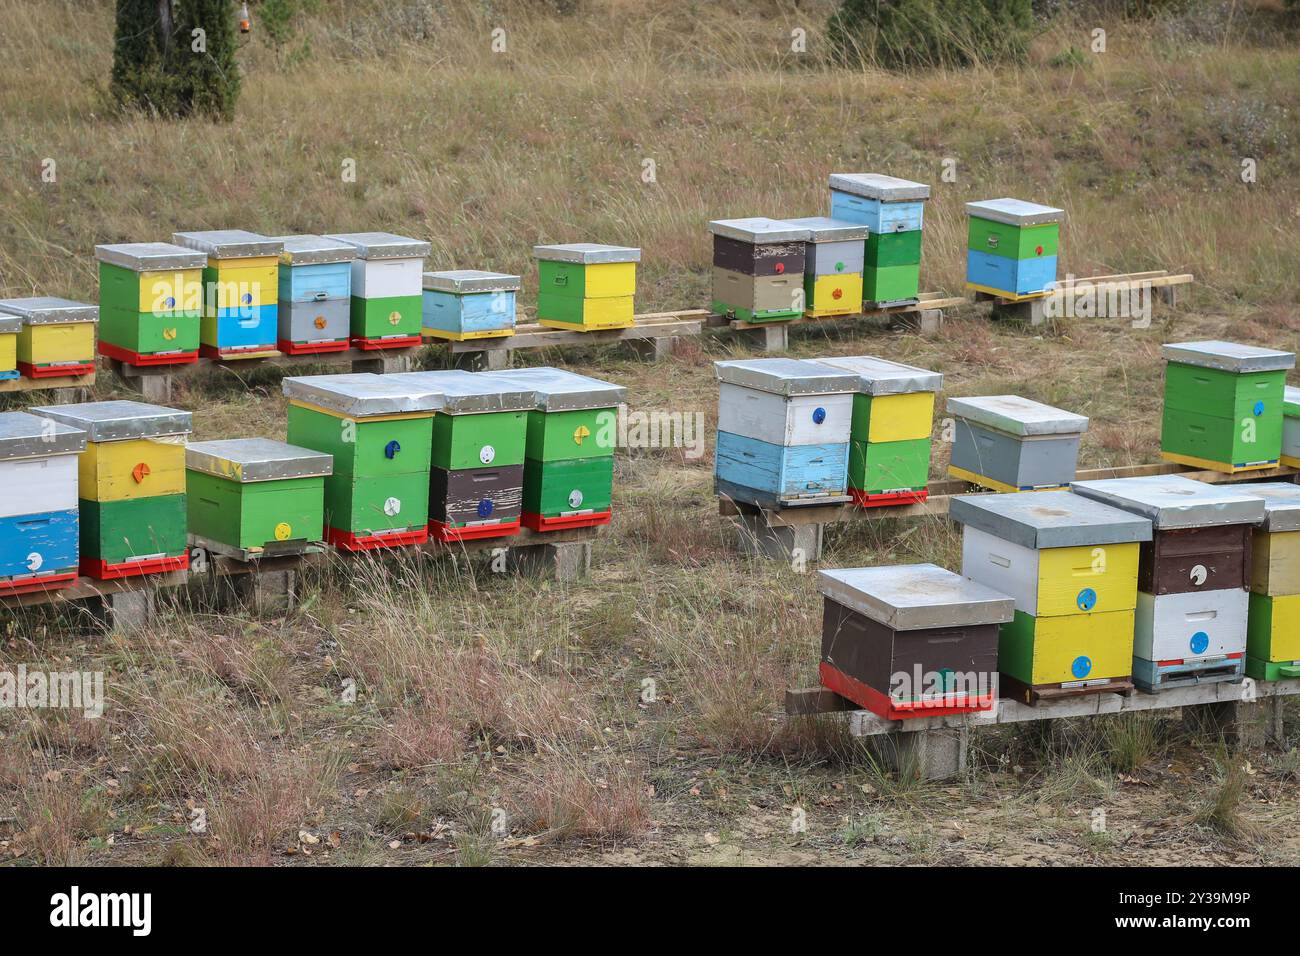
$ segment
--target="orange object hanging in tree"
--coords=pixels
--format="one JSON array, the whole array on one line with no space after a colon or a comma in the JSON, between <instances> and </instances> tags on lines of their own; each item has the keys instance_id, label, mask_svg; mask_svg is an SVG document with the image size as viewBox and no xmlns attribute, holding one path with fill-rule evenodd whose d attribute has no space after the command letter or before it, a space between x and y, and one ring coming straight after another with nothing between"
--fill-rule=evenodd
<instances>
[{"instance_id":1,"label":"orange object hanging in tree","mask_svg":"<svg viewBox=\"0 0 1300 956\"><path fill-rule=\"evenodd\" d=\"M239 21L239 26L240 32L246 34L251 32L251 18L249 12L247 3L242 3Z\"/></svg>"}]
</instances>

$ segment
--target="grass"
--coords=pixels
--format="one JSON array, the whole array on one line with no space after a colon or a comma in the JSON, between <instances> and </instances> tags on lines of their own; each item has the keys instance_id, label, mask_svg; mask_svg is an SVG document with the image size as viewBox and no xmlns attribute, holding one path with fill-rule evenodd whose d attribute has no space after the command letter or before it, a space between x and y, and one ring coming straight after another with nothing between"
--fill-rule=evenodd
<instances>
[{"instance_id":1,"label":"grass","mask_svg":"<svg viewBox=\"0 0 1300 956\"><path fill-rule=\"evenodd\" d=\"M1067 18L1047 25L1024 66L903 74L829 68L816 55L829 3L588 0L566 18L529 5L421 4L360 0L301 19L284 49L272 50L257 30L240 55L247 79L235 124L181 123L104 111L112 5L102 0L0 0L0 294L96 298L94 243L164 239L175 229L240 227L271 233L382 229L430 239L429 268L490 268L524 275L523 307L532 309L534 242L592 240L640 245L639 311L693 307L706 300L709 218L821 213L829 171L877 169L936 184L926 214L925 289L961 291L964 201L1009 194L1066 208L1062 271L1081 275L1163 268L1198 276L1186 308L1158 311L1149 330L1110 320L1065 321L1032 331L991 324L982 312L957 309L936 338L840 324L791 332L794 356L872 353L945 373L944 396L1014 392L1090 415L1083 467L1148 463L1158 453L1160 342L1216 336L1296 349L1299 185L1294 178L1300 56L1268 12L1108 23L1108 53L1085 53L1089 26ZM939 862L1044 865L1066 862L1294 861L1294 847L1265 851L1217 822L1296 813L1293 757L1249 781L1260 800L1244 800L1203 739L1173 734L1156 719L983 730L968 780L933 785L889 769L834 721L784 721L783 690L815 683L821 608L814 575L738 556L714 505L710 440L698 460L671 449L619 451L615 524L595 544L591 579L569 588L449 562L337 562L307 577L298 609L284 616L178 602L142 633L102 635L67 613L25 614L0 626L0 669L41 662L104 670L109 703L103 720L0 709L0 865L53 862L283 865L556 862ZM602 349L528 355L626 384L634 408L716 416L712 360L749 353L736 339L704 338L654 366ZM183 379L172 403L195 412L195 439L284 434L279 372L210 372ZM860 522L827 535L826 566L928 561L958 567L960 536L945 520ZM1166 826L1189 795L1219 804L1201 828ZM810 55L788 52L793 28L808 29ZM1240 182L1242 156L1258 159L1258 183ZM932 476L944 475L948 450L936 442ZM1086 823L1096 807L1107 809L1104 836ZM493 28L506 29L507 53L491 53ZM806 813L807 829L792 839L793 807ZM940 180L945 158L956 160L957 182ZM96 397L124 396L104 375ZM45 158L55 160L56 182L39 178ZM356 160L357 182L340 177L345 159Z\"/></svg>"}]
</instances>

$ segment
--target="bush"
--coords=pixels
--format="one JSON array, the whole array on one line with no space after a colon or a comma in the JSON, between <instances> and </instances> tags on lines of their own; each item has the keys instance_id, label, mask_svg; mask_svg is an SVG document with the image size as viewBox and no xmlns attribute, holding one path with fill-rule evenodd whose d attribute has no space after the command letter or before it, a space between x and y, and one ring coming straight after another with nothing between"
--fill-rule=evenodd
<instances>
[{"instance_id":1,"label":"bush","mask_svg":"<svg viewBox=\"0 0 1300 956\"><path fill-rule=\"evenodd\" d=\"M845 63L872 63L889 68L916 66L962 66L974 63L1024 59L1034 30L1033 0L844 0L827 25L832 51Z\"/></svg>"}]
</instances>

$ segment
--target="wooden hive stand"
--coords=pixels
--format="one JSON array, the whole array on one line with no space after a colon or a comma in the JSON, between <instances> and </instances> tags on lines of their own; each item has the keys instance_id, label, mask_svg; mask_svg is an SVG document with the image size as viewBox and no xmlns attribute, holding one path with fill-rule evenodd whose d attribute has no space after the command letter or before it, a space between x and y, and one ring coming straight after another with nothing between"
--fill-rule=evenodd
<instances>
[{"instance_id":1,"label":"wooden hive stand","mask_svg":"<svg viewBox=\"0 0 1300 956\"><path fill-rule=\"evenodd\" d=\"M1129 301L1145 310L1153 304L1149 298L1153 295L1168 306L1176 306L1183 286L1190 285L1194 280L1193 274L1170 274L1165 269L1127 274L1118 274L1058 280L1056 291L1019 296L1000 295L979 289L970 289L974 301L992 303L991 317L1036 326L1044 324L1048 319L1048 298L1056 296L1055 310L1062 318L1078 314L1078 303L1083 297L1093 295L1108 301L1122 292L1137 297Z\"/></svg>"}]
</instances>

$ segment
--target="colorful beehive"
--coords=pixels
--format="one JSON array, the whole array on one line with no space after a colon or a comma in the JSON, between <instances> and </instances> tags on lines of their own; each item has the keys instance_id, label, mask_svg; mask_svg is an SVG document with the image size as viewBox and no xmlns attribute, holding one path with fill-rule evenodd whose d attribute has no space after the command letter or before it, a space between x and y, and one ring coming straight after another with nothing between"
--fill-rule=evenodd
<instances>
[{"instance_id":1,"label":"colorful beehive","mask_svg":"<svg viewBox=\"0 0 1300 956\"><path fill-rule=\"evenodd\" d=\"M634 299L637 264L642 256L639 248L583 243L568 244L534 246L533 255L538 260L539 278L537 321L544 326L584 331L589 330L627 327L634 324Z\"/></svg>"},{"instance_id":2,"label":"colorful beehive","mask_svg":"<svg viewBox=\"0 0 1300 956\"><path fill-rule=\"evenodd\" d=\"M804 277L806 266L805 244L810 234L808 228L762 217L712 221L709 227L714 237L711 310L716 313L733 316L738 321L761 322L794 318L804 314Z\"/></svg>"},{"instance_id":3,"label":"colorful beehive","mask_svg":"<svg viewBox=\"0 0 1300 956\"><path fill-rule=\"evenodd\" d=\"M627 400L625 387L547 366L494 372L491 377L535 394L535 406L528 414L524 469L523 525L537 532L606 524L611 520L614 453L618 436L618 408Z\"/></svg>"},{"instance_id":4,"label":"colorful beehive","mask_svg":"<svg viewBox=\"0 0 1300 956\"><path fill-rule=\"evenodd\" d=\"M32 413L84 431L88 441L79 461L79 483L82 574L103 580L180 570L188 567L185 442L193 427L190 412L131 401L101 402L33 408Z\"/></svg>"},{"instance_id":5,"label":"colorful beehive","mask_svg":"<svg viewBox=\"0 0 1300 956\"><path fill-rule=\"evenodd\" d=\"M848 456L858 375L815 362L781 358L714 362L715 373L720 383L715 478L716 493L738 501L773 508L848 501Z\"/></svg>"},{"instance_id":6,"label":"colorful beehive","mask_svg":"<svg viewBox=\"0 0 1300 956\"><path fill-rule=\"evenodd\" d=\"M217 230L173 233L172 242L205 253L208 261L202 272L204 292L199 347L202 355L219 359L262 358L277 353L278 323L279 257L283 249L282 242L244 230Z\"/></svg>"},{"instance_id":7,"label":"colorful beehive","mask_svg":"<svg viewBox=\"0 0 1300 956\"><path fill-rule=\"evenodd\" d=\"M203 288L202 271L208 260L202 252L170 243L154 242L98 245L94 249L99 264L100 308L99 353L133 366L146 366L194 363L199 354Z\"/></svg>"},{"instance_id":8,"label":"colorful beehive","mask_svg":"<svg viewBox=\"0 0 1300 956\"><path fill-rule=\"evenodd\" d=\"M351 335L354 346L367 350L414 346L422 343L422 276L425 258L432 248L428 242L381 232L345 234L330 234L327 238L343 241L354 247L356 258L352 261L351 282Z\"/></svg>"},{"instance_id":9,"label":"colorful beehive","mask_svg":"<svg viewBox=\"0 0 1300 956\"><path fill-rule=\"evenodd\" d=\"M287 439L291 444L333 455L333 473L325 479L325 540L343 550L358 551L423 543L428 537L429 470L432 435L430 423L438 398L374 374L343 374L285 378L282 389L288 398Z\"/></svg>"},{"instance_id":10,"label":"colorful beehive","mask_svg":"<svg viewBox=\"0 0 1300 956\"><path fill-rule=\"evenodd\" d=\"M324 539L324 480L332 473L332 458L328 454L263 438L221 440L189 444L186 455L189 532L197 545L237 551L242 558L301 553L309 546Z\"/></svg>"},{"instance_id":11,"label":"colorful beehive","mask_svg":"<svg viewBox=\"0 0 1300 956\"><path fill-rule=\"evenodd\" d=\"M1245 673L1256 679L1272 680L1300 677L1300 485L1280 481L1244 485L1242 490L1264 499L1265 521L1253 532L1247 642Z\"/></svg>"},{"instance_id":12,"label":"colorful beehive","mask_svg":"<svg viewBox=\"0 0 1300 956\"><path fill-rule=\"evenodd\" d=\"M284 245L279 258L277 348L290 355L325 353L348 350L350 342L352 268L357 254L354 246L336 239L310 234L273 237Z\"/></svg>"},{"instance_id":13,"label":"colorful beehive","mask_svg":"<svg viewBox=\"0 0 1300 956\"><path fill-rule=\"evenodd\" d=\"M0 417L0 596L66 587L75 581L78 571L78 454L85 450L86 436L83 431L22 412L1 412Z\"/></svg>"},{"instance_id":14,"label":"colorful beehive","mask_svg":"<svg viewBox=\"0 0 1300 956\"><path fill-rule=\"evenodd\" d=\"M17 341L17 366L23 375L35 379L93 374L95 367L96 345L95 329L98 319L98 307L57 297L30 297L0 300L0 314L19 316L22 322Z\"/></svg>"},{"instance_id":15,"label":"colorful beehive","mask_svg":"<svg viewBox=\"0 0 1300 956\"><path fill-rule=\"evenodd\" d=\"M439 272L426 272L423 276L423 326L425 334L433 337L460 341L472 339L513 335L516 322L516 295L521 285L519 276L476 270L455 270Z\"/></svg>"},{"instance_id":16,"label":"colorful beehive","mask_svg":"<svg viewBox=\"0 0 1300 956\"><path fill-rule=\"evenodd\" d=\"M921 260L924 203L930 196L930 186L880 174L831 174L829 181L831 196L831 216L866 225L870 231L865 243L864 280L864 303L872 308L914 303L919 295L919 268Z\"/></svg>"},{"instance_id":17,"label":"colorful beehive","mask_svg":"<svg viewBox=\"0 0 1300 956\"><path fill-rule=\"evenodd\" d=\"M1074 492L1149 519L1153 526L1153 539L1140 546L1134 651L1133 682L1148 692L1185 684L1241 679L1246 647L1249 573L1252 527L1264 519L1264 501L1245 490L1207 484L1175 475L1074 482Z\"/></svg>"},{"instance_id":18,"label":"colorful beehive","mask_svg":"<svg viewBox=\"0 0 1300 956\"><path fill-rule=\"evenodd\" d=\"M857 375L857 391L854 395L848 477L850 494L859 505L866 507L926 501L931 451L931 437L935 394L942 386L942 374L870 356L819 358L818 363Z\"/></svg>"},{"instance_id":19,"label":"colorful beehive","mask_svg":"<svg viewBox=\"0 0 1300 956\"><path fill-rule=\"evenodd\" d=\"M932 564L819 571L819 581L824 600L820 679L823 686L888 720L991 710L997 697L997 663L999 626L1013 619L1013 601L1009 596Z\"/></svg>"},{"instance_id":20,"label":"colorful beehive","mask_svg":"<svg viewBox=\"0 0 1300 956\"><path fill-rule=\"evenodd\" d=\"M1064 216L1064 210L1010 198L966 203L968 217L967 288L1012 300L1032 298L1046 294L1056 281L1060 223Z\"/></svg>"},{"instance_id":21,"label":"colorful beehive","mask_svg":"<svg viewBox=\"0 0 1300 956\"><path fill-rule=\"evenodd\" d=\"M1153 539L1150 520L1067 491L957 496L950 501L949 517L963 526L963 575L1013 597L1015 618L1001 628L998 659L1002 694L1029 703L1077 694L1131 689L1140 543Z\"/></svg>"},{"instance_id":22,"label":"colorful beehive","mask_svg":"<svg viewBox=\"0 0 1300 956\"><path fill-rule=\"evenodd\" d=\"M17 350L18 340L23 324L20 316L5 313L0 315L0 381L20 378L22 372L18 369Z\"/></svg>"},{"instance_id":23,"label":"colorful beehive","mask_svg":"<svg viewBox=\"0 0 1300 956\"><path fill-rule=\"evenodd\" d=\"M949 398L946 409L954 418L955 429L949 472L951 476L1001 492L1032 491L1065 488L1075 479L1080 438L1088 426L1088 418L1017 396L1004 395L983 397Z\"/></svg>"},{"instance_id":24,"label":"colorful beehive","mask_svg":"<svg viewBox=\"0 0 1300 956\"><path fill-rule=\"evenodd\" d=\"M868 234L867 226L826 217L785 220L789 225L809 230L805 245L805 269L804 276L805 314L816 317L859 313L862 307L864 247Z\"/></svg>"},{"instance_id":25,"label":"colorful beehive","mask_svg":"<svg viewBox=\"0 0 1300 956\"><path fill-rule=\"evenodd\" d=\"M1164 345L1161 350L1166 360L1164 410L1162 433L1162 457L1167 460L1228 473L1272 467L1278 463L1281 455L1284 420L1284 396L1286 371L1295 367L1295 354L1228 342L1204 341Z\"/></svg>"},{"instance_id":26,"label":"colorful beehive","mask_svg":"<svg viewBox=\"0 0 1300 956\"><path fill-rule=\"evenodd\" d=\"M510 535L519 531L523 501L524 467L529 413L537 406L534 390L490 374L454 370L405 373L385 376L385 380L401 385L415 385L419 391L437 395L437 410L434 414L429 499L429 531L435 539L445 542Z\"/></svg>"},{"instance_id":27,"label":"colorful beehive","mask_svg":"<svg viewBox=\"0 0 1300 956\"><path fill-rule=\"evenodd\" d=\"M1300 469L1300 388L1288 386L1284 389L1283 410L1284 415L1282 448L1279 463L1288 467Z\"/></svg>"}]
</instances>

